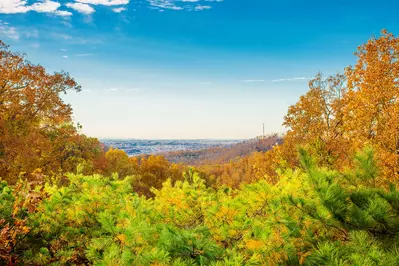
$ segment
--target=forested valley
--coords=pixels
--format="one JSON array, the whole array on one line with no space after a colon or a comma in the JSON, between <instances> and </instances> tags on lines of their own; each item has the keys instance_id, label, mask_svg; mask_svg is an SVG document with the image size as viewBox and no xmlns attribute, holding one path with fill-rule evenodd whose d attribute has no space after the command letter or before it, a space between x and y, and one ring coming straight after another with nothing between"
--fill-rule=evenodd
<instances>
[{"instance_id":1,"label":"forested valley","mask_svg":"<svg viewBox=\"0 0 399 266\"><path fill-rule=\"evenodd\" d=\"M284 121L287 130L282 139L272 136L264 147L250 154L245 150L214 149L206 159L199 152L129 157L124 151L112 148L106 149L97 138L83 135L80 125L73 120L73 107L63 102L62 95L82 90L79 83L66 72L48 73L44 67L30 62L25 55L0 42L0 265L276 265L399 265L399 38L384 30L378 37L372 37L356 50L357 63L330 77L317 72L309 84L308 92L288 109ZM182 164L173 159L186 157Z\"/></svg>"}]
</instances>

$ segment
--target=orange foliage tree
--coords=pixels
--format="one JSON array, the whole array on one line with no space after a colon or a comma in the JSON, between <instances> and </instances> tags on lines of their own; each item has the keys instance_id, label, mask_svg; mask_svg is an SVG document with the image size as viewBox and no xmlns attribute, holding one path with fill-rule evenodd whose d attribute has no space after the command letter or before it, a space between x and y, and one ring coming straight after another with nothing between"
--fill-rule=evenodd
<instances>
[{"instance_id":1,"label":"orange foliage tree","mask_svg":"<svg viewBox=\"0 0 399 266\"><path fill-rule=\"evenodd\" d=\"M342 156L342 148L346 147L345 142L342 137L343 98L346 94L345 81L345 76L341 74L325 78L319 73L314 79L309 82L309 90L305 95L301 96L298 102L289 108L288 112L284 119L285 120L283 125L290 128L285 138L284 144L279 151L284 153L284 158L290 166L297 165L296 146L308 144L319 162L326 165L331 165L334 161Z\"/></svg>"},{"instance_id":2,"label":"orange foliage tree","mask_svg":"<svg viewBox=\"0 0 399 266\"><path fill-rule=\"evenodd\" d=\"M11 51L7 45L0 41L0 176L13 184L18 176L25 175L29 176L36 168L40 168L47 174L55 174L65 171L73 170L78 163L93 159L100 150L99 142L95 139L91 139L78 134L76 127L72 123L72 110L69 104L64 103L60 96L70 91L80 91L80 86L66 72L57 72L49 75L42 66L31 64L24 55Z\"/></svg>"},{"instance_id":3,"label":"orange foliage tree","mask_svg":"<svg viewBox=\"0 0 399 266\"><path fill-rule=\"evenodd\" d=\"M276 153L292 166L296 165L296 146L306 144L310 152L315 155L319 162L327 166L344 167L350 164L349 158L354 155L355 151L365 146L373 146L379 159L383 179L397 180L399 161L399 39L384 30L379 38L372 37L366 44L360 46L355 54L358 58L357 63L353 66L346 68L345 73L323 79L319 73L309 84L311 89L296 104L290 107L285 119L284 125L289 128L283 144Z\"/></svg>"},{"instance_id":4,"label":"orange foliage tree","mask_svg":"<svg viewBox=\"0 0 399 266\"><path fill-rule=\"evenodd\" d=\"M346 137L351 139L353 148L356 149L365 144L370 144L374 146L381 162L384 175L393 177L398 175L399 156L399 38L396 38L391 34L384 30L380 39L372 38L365 44L359 47L357 52L358 60L354 67L347 67L346 74L348 78L348 94L345 100L345 106L344 117L345 123L344 128Z\"/></svg>"}]
</instances>

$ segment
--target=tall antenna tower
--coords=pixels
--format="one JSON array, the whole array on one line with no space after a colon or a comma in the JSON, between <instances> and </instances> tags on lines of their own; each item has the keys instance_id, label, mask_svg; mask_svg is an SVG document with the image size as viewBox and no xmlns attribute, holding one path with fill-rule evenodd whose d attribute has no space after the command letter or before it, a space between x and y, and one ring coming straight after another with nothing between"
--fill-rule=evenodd
<instances>
[{"instance_id":1,"label":"tall antenna tower","mask_svg":"<svg viewBox=\"0 0 399 266\"><path fill-rule=\"evenodd\" d=\"M265 139L265 125L263 122L263 130L262 139Z\"/></svg>"}]
</instances>

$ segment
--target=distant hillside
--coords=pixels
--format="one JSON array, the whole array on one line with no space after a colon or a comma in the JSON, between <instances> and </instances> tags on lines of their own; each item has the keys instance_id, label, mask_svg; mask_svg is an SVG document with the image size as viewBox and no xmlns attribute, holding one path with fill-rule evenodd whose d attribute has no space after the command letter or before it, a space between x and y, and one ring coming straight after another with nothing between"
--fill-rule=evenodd
<instances>
[{"instance_id":1,"label":"distant hillside","mask_svg":"<svg viewBox=\"0 0 399 266\"><path fill-rule=\"evenodd\" d=\"M165 140L125 139L102 139L101 141L105 146L106 150L111 147L123 150L130 156L139 156L144 157L147 155L171 152L176 151L198 150L205 149L213 147L225 147L244 141L242 140L229 140L207 139L190 140L184 139Z\"/></svg>"},{"instance_id":2,"label":"distant hillside","mask_svg":"<svg viewBox=\"0 0 399 266\"><path fill-rule=\"evenodd\" d=\"M276 144L282 144L282 138L276 134L265 137L264 139L260 138L244 141L236 144L232 144L227 147L212 147L203 149L187 151L176 151L160 153L157 154L165 157L169 162L178 163L183 163L191 165L202 165L228 162L236 159L240 157L252 154L254 152L263 152L267 151L272 148Z\"/></svg>"}]
</instances>

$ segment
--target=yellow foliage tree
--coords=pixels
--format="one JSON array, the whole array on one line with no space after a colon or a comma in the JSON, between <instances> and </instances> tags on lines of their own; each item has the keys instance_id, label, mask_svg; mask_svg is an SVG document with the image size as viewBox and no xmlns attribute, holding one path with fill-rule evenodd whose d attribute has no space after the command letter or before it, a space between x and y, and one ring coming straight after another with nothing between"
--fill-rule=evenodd
<instances>
[{"instance_id":1,"label":"yellow foliage tree","mask_svg":"<svg viewBox=\"0 0 399 266\"><path fill-rule=\"evenodd\" d=\"M382 165L382 170L385 176L398 178L399 154L399 38L396 38L391 34L384 30L380 39L372 38L365 44L359 47L357 54L358 60L354 67L348 67L346 70L346 75L348 79L348 94L345 98L344 117L344 125L345 137L351 139L352 149L357 149L361 146L369 144L373 145L376 150Z\"/></svg>"},{"instance_id":2,"label":"yellow foliage tree","mask_svg":"<svg viewBox=\"0 0 399 266\"><path fill-rule=\"evenodd\" d=\"M117 173L120 178L137 173L137 161L135 166L134 161L130 159L128 155L122 150L111 148L106 152L105 157L107 162L106 166L106 170L105 172L109 175L113 173Z\"/></svg>"},{"instance_id":3,"label":"yellow foliage tree","mask_svg":"<svg viewBox=\"0 0 399 266\"><path fill-rule=\"evenodd\" d=\"M297 165L296 150L298 145L307 145L309 150L321 164L341 168L351 164L351 158L355 152L365 146L371 145L375 148L381 168L382 176L390 180L397 180L399 163L399 39L384 30L379 38L372 38L365 44L359 47L355 54L358 58L356 65L346 68L344 75L340 74L324 79L320 73L309 84L310 90L294 105L290 107L285 119L284 125L289 128L283 146L279 148L278 154L291 166Z\"/></svg>"}]
</instances>

